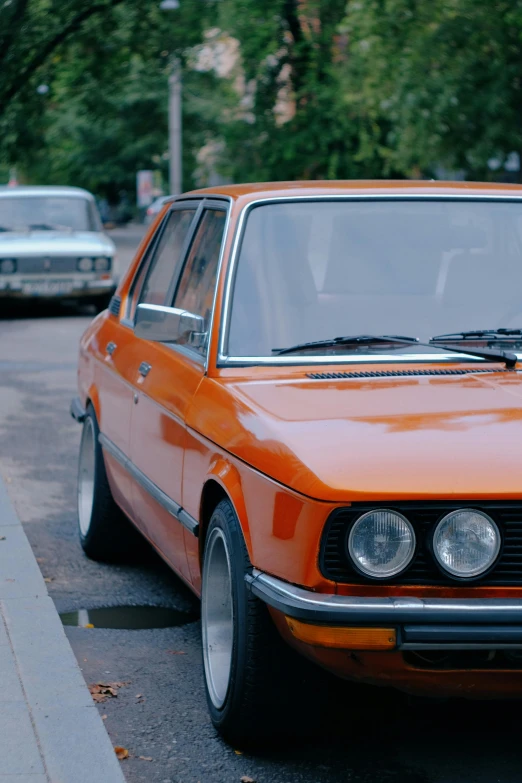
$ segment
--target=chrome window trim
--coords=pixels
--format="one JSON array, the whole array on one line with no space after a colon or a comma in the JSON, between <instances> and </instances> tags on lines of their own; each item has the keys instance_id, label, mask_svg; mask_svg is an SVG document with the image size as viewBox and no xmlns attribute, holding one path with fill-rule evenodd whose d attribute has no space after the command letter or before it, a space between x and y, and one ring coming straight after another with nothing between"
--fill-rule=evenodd
<instances>
[{"instance_id":1,"label":"chrome window trim","mask_svg":"<svg viewBox=\"0 0 522 783\"><path fill-rule=\"evenodd\" d=\"M351 364L356 363L399 363L465 361L477 361L482 363L486 360L462 354L403 354L399 356L386 354L368 354L353 356L342 354L336 357L331 355L302 356L253 356L245 357L229 356L225 351L230 325L233 284L246 219L250 211L257 206L276 203L290 203L300 201L385 201L389 200L410 201L489 201L522 202L522 196L490 195L473 194L467 195L454 195L445 193L423 194L378 194L344 194L293 196L278 196L259 198L244 206L239 216L227 271L218 346L217 367L261 365Z\"/></svg>"},{"instance_id":2,"label":"chrome window trim","mask_svg":"<svg viewBox=\"0 0 522 783\"><path fill-rule=\"evenodd\" d=\"M184 267L204 209L214 207L218 209L223 209L226 213L226 217L216 275L216 282L212 307L212 312L209 327L209 337L206 351L204 355L186 346L182 346L175 343L164 343L170 348L193 359L203 365L204 373L208 373L208 365L211 341L214 328L217 296L221 275L225 249L227 242L231 218L233 199L228 196L210 195L206 197L198 196L188 197L172 202L164 220L152 238L144 253L143 263L147 263L145 257L150 252L154 252L157 246L156 240L163 232L168 218L178 205L183 206L187 201L200 202L196 209L189 243L186 249L180 274ZM129 329L134 329L134 321L126 317L120 318L120 323ZM136 271L133 282L140 273L141 264Z\"/></svg>"},{"instance_id":3,"label":"chrome window trim","mask_svg":"<svg viewBox=\"0 0 522 783\"><path fill-rule=\"evenodd\" d=\"M124 453L124 452L102 433L99 433L99 439L100 445L112 456L116 459L119 463L137 482L144 489L179 522L197 538L199 531L199 524L182 506L172 499L147 477Z\"/></svg>"},{"instance_id":4,"label":"chrome window trim","mask_svg":"<svg viewBox=\"0 0 522 783\"><path fill-rule=\"evenodd\" d=\"M176 202L169 203L169 208L160 224L150 239L144 251L140 262L131 282L126 298L126 312L119 322L131 329L134 329L134 320L127 316L134 292L134 284L138 282L139 276L142 270L146 267L150 267L153 258L158 248L168 223L173 213L184 209L186 199L181 199ZM185 251L183 262L185 261L186 254L192 241L195 225L197 228L198 213L200 209L203 199L199 199L199 203L194 209L194 215L187 233L187 239L190 239L183 248ZM141 284L140 289L137 295L137 305L143 288L150 272L150 268L145 270L145 274ZM190 209L194 208L191 203Z\"/></svg>"}]
</instances>

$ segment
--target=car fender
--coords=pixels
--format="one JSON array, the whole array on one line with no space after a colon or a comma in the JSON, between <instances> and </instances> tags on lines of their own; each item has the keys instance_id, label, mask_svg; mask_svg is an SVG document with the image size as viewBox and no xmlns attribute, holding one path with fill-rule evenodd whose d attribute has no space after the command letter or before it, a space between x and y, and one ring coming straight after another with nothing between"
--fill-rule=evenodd
<instances>
[{"instance_id":1,"label":"car fender","mask_svg":"<svg viewBox=\"0 0 522 783\"><path fill-rule=\"evenodd\" d=\"M205 524L203 509L205 494L205 489L210 481L214 481L220 486L231 502L238 518L243 534L246 546L251 560L252 560L252 544L249 524L239 471L225 456L217 455L210 464L204 483L201 495L201 506L200 519ZM202 530L201 539L203 543L206 530Z\"/></svg>"}]
</instances>

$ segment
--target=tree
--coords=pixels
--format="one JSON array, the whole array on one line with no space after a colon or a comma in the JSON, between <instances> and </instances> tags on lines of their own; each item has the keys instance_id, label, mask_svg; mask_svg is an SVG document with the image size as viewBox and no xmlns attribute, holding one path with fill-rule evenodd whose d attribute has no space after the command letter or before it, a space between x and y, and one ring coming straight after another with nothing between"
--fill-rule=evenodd
<instances>
[{"instance_id":1,"label":"tree","mask_svg":"<svg viewBox=\"0 0 522 783\"><path fill-rule=\"evenodd\" d=\"M349 40L350 57L345 66L346 102L360 117L363 156L372 159L377 155L383 162L384 174L394 168L406 175L431 174L439 163L453 170L463 169L469 178L489 179L498 177L498 173L491 170L492 159L497 159L500 167L514 151L522 153L522 2L518 0L490 0L484 3L473 0L366 0L349 3L343 30Z\"/></svg>"},{"instance_id":2,"label":"tree","mask_svg":"<svg viewBox=\"0 0 522 783\"><path fill-rule=\"evenodd\" d=\"M345 12L345 0L251 0L229 0L222 3L218 26L239 42L238 68L225 80L222 95L227 110L223 113L220 131L225 143L224 170L234 180L321 178L339 178L363 176L377 173L377 169L366 159L362 165L357 157L358 143L355 111L343 100L342 74L339 64L345 55L343 41L337 31Z\"/></svg>"},{"instance_id":3,"label":"tree","mask_svg":"<svg viewBox=\"0 0 522 783\"><path fill-rule=\"evenodd\" d=\"M16 162L32 181L82 185L115 200L119 190L134 190L136 169L157 168L167 171L167 83L172 56L183 56L184 50L200 40L204 18L212 18L212 8L207 9L204 3L187 2L175 13L162 13L158 1L144 5L136 0L124 0L120 3L105 3L104 10L92 15L54 49L54 53L33 72L16 96L11 97L0 123L0 152L6 165ZM44 0L32 0L32 36L37 43L32 50L21 26L11 26L14 37L24 38L24 53L17 52L18 62L34 62L34 53L44 40L55 40L58 27L64 30L65 18L45 24L43 9L50 4ZM187 142L185 152L188 171L194 167L195 144L199 143L200 127L188 100L186 116ZM43 82L49 91L40 96L35 88ZM209 82L209 75L199 75L199 81ZM9 81L8 77L2 84L3 96Z\"/></svg>"}]
</instances>

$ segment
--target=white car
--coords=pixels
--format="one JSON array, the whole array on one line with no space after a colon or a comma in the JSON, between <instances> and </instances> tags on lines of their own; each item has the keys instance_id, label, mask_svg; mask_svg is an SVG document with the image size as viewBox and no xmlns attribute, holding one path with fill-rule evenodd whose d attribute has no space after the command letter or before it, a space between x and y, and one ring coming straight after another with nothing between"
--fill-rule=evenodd
<instances>
[{"instance_id":1,"label":"white car","mask_svg":"<svg viewBox=\"0 0 522 783\"><path fill-rule=\"evenodd\" d=\"M94 197L87 191L79 188L40 186L19 186L15 187L0 187L0 298L43 298L80 299L95 306L101 311L107 307L116 287L113 269L115 245L104 233Z\"/></svg>"}]
</instances>

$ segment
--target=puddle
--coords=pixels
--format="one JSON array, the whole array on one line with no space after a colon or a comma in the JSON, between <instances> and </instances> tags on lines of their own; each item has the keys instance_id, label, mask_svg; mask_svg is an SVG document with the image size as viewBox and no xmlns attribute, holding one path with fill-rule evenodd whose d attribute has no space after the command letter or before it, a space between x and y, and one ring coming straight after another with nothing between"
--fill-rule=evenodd
<instances>
[{"instance_id":1,"label":"puddle","mask_svg":"<svg viewBox=\"0 0 522 783\"><path fill-rule=\"evenodd\" d=\"M68 626L134 630L174 627L191 623L197 619L197 615L170 608L150 606L120 606L86 610L82 609L74 612L61 613L60 617L63 625Z\"/></svg>"}]
</instances>

